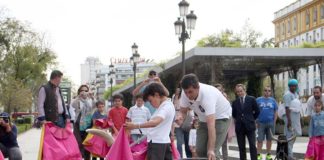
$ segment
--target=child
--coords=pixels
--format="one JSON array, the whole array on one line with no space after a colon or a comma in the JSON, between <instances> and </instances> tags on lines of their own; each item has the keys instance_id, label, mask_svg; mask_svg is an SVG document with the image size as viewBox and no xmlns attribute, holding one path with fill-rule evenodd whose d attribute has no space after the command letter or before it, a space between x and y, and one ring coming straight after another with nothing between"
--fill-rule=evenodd
<instances>
[{"instance_id":1,"label":"child","mask_svg":"<svg viewBox=\"0 0 324 160\"><path fill-rule=\"evenodd\" d=\"M189 137L189 144L192 155L192 158L196 158L198 157L196 151L196 131L198 127L198 121L197 119L193 120L192 127L192 129L190 130Z\"/></svg>"},{"instance_id":2,"label":"child","mask_svg":"<svg viewBox=\"0 0 324 160\"><path fill-rule=\"evenodd\" d=\"M322 152L324 149L324 122L324 116L323 105L322 101L316 101L315 104L315 112L311 117L311 119L309 127L309 136L310 138L307 150L305 157L305 159L324 160L324 153Z\"/></svg>"},{"instance_id":3,"label":"child","mask_svg":"<svg viewBox=\"0 0 324 160\"><path fill-rule=\"evenodd\" d=\"M97 128L102 128L98 126L97 127L95 121L98 119L106 119L107 117L106 113L105 112L105 106L104 102L99 100L99 101L96 102L96 106L97 110L94 112L92 116L93 126ZM95 154L92 156L92 160L97 160L97 158L98 157L94 156ZM98 140L93 142L98 143L102 142L102 140L98 141ZM104 160L104 158L101 158L99 157L100 160Z\"/></svg>"},{"instance_id":4,"label":"child","mask_svg":"<svg viewBox=\"0 0 324 160\"><path fill-rule=\"evenodd\" d=\"M126 121L126 117L128 110L128 109L123 106L123 96L121 94L117 94L113 96L113 102L114 102L113 106L114 106L109 112L108 116L108 120L113 122L115 128L119 131L120 129Z\"/></svg>"},{"instance_id":5,"label":"child","mask_svg":"<svg viewBox=\"0 0 324 160\"><path fill-rule=\"evenodd\" d=\"M136 98L136 105L130 108L128 114L127 113L127 118L132 122L136 124L141 124L146 122L150 120L151 116L149 109L144 106L144 102L143 97L141 94L137 94L135 98ZM146 130L145 129L141 129L141 133L139 129L134 129L132 130L131 131L131 137L133 141L137 141L140 137L141 139L142 134L146 134Z\"/></svg>"},{"instance_id":6,"label":"child","mask_svg":"<svg viewBox=\"0 0 324 160\"><path fill-rule=\"evenodd\" d=\"M105 119L107 118L107 114L105 112L105 106L103 101L100 101L96 102L96 104L97 109L93 114L92 116L93 124L96 128L98 126L95 126L95 121L98 119Z\"/></svg>"},{"instance_id":7,"label":"child","mask_svg":"<svg viewBox=\"0 0 324 160\"><path fill-rule=\"evenodd\" d=\"M323 105L322 101L316 101L315 104L315 112L311 117L309 128L309 137L318 136L324 136L324 116Z\"/></svg>"}]
</instances>

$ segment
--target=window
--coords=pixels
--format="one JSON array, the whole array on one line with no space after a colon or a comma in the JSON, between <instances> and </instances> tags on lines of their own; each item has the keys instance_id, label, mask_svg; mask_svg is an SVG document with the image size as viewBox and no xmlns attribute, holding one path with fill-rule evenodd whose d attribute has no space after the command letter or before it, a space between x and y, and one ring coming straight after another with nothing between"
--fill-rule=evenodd
<instances>
[{"instance_id":1,"label":"window","mask_svg":"<svg viewBox=\"0 0 324 160\"><path fill-rule=\"evenodd\" d=\"M314 65L314 69L313 70L315 74L316 71L316 65Z\"/></svg>"},{"instance_id":2,"label":"window","mask_svg":"<svg viewBox=\"0 0 324 160\"><path fill-rule=\"evenodd\" d=\"M306 25L309 25L310 21L310 14L308 9L306 12L306 18L305 16L306 20Z\"/></svg>"},{"instance_id":3,"label":"window","mask_svg":"<svg viewBox=\"0 0 324 160\"><path fill-rule=\"evenodd\" d=\"M280 27L281 26L277 25L277 29L276 34L278 37L280 34Z\"/></svg>"},{"instance_id":4,"label":"window","mask_svg":"<svg viewBox=\"0 0 324 160\"><path fill-rule=\"evenodd\" d=\"M317 22L317 7L314 7L313 10L313 22Z\"/></svg>"},{"instance_id":5,"label":"window","mask_svg":"<svg viewBox=\"0 0 324 160\"><path fill-rule=\"evenodd\" d=\"M322 26L321 31L321 38L323 42L324 40L324 28Z\"/></svg>"},{"instance_id":6,"label":"window","mask_svg":"<svg viewBox=\"0 0 324 160\"><path fill-rule=\"evenodd\" d=\"M324 19L324 4L321 5L321 11L320 9L321 15L321 19Z\"/></svg>"},{"instance_id":7,"label":"window","mask_svg":"<svg viewBox=\"0 0 324 160\"><path fill-rule=\"evenodd\" d=\"M290 33L290 20L288 20L287 23L287 33Z\"/></svg>"},{"instance_id":8,"label":"window","mask_svg":"<svg viewBox=\"0 0 324 160\"><path fill-rule=\"evenodd\" d=\"M297 27L297 17L295 16L293 20L293 30L296 31Z\"/></svg>"}]
</instances>

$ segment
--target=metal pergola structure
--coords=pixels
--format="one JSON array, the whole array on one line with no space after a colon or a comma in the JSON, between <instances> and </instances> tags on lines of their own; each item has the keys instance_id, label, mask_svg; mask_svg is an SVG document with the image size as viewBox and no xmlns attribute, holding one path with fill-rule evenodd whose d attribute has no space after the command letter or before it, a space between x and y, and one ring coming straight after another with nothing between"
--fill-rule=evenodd
<instances>
[{"instance_id":1,"label":"metal pergola structure","mask_svg":"<svg viewBox=\"0 0 324 160\"><path fill-rule=\"evenodd\" d=\"M322 82L321 80L322 87L324 82L324 57L324 49L318 48L218 48L208 47L204 48L196 47L186 52L185 61L186 59L186 73L194 73L197 75L201 82L210 84L220 81L218 80L227 81L246 80L250 75L261 77L269 76L272 77L272 84L274 84L273 79L273 75L288 71L297 72L299 68L306 67L310 65L319 64ZM162 69L157 68L166 86L171 86L168 90L173 90L181 78L181 55L167 62ZM130 92L131 86L127 86L115 92L116 93L123 93Z\"/></svg>"}]
</instances>

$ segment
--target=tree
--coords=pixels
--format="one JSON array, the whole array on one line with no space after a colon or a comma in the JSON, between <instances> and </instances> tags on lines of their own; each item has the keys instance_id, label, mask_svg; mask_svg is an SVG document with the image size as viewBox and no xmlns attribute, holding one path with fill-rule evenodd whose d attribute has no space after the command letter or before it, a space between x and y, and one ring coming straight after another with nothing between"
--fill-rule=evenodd
<instances>
[{"instance_id":1,"label":"tree","mask_svg":"<svg viewBox=\"0 0 324 160\"><path fill-rule=\"evenodd\" d=\"M242 47L242 42L239 36L234 34L232 30L226 29L226 30L221 32L220 34L214 35L210 35L206 37L199 40L197 45L200 47L226 47L237 48Z\"/></svg>"},{"instance_id":2,"label":"tree","mask_svg":"<svg viewBox=\"0 0 324 160\"><path fill-rule=\"evenodd\" d=\"M4 19L0 19L0 86L0 93L4 98L0 98L0 104L4 105L7 111L11 111L13 106L17 109L22 109L21 106L25 106L32 107L29 103L29 99L36 99L39 87L46 81L46 71L50 66L55 64L56 55L47 47L46 47L44 39L26 25L19 21L12 18L6 18ZM16 96L11 93L17 92Z\"/></svg>"},{"instance_id":3,"label":"tree","mask_svg":"<svg viewBox=\"0 0 324 160\"><path fill-rule=\"evenodd\" d=\"M258 42L259 39L262 35L262 33L258 31L255 30L249 22L249 20L246 20L245 24L242 29L241 32L242 46L246 48L256 48L260 47L260 44Z\"/></svg>"},{"instance_id":4,"label":"tree","mask_svg":"<svg viewBox=\"0 0 324 160\"><path fill-rule=\"evenodd\" d=\"M11 112L14 108L15 112L16 110L25 111L29 110L31 105L32 105L32 93L30 89L25 87L20 81L17 81L13 79L11 79L3 83L6 85L2 85L2 92L0 92L0 100L4 107L4 109L7 113L11 113Z\"/></svg>"}]
</instances>

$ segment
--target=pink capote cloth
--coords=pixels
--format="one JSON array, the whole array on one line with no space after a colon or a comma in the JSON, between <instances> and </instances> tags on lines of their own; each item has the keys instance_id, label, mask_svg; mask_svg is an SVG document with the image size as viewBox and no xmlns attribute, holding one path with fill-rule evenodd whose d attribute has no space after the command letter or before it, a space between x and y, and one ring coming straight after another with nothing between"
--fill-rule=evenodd
<instances>
[{"instance_id":1,"label":"pink capote cloth","mask_svg":"<svg viewBox=\"0 0 324 160\"><path fill-rule=\"evenodd\" d=\"M87 150L91 153L97 156L104 158L108 153L110 148L107 144L107 143L103 138L96 135L92 135L92 136L88 141L83 143L84 144L84 148Z\"/></svg>"},{"instance_id":2,"label":"pink capote cloth","mask_svg":"<svg viewBox=\"0 0 324 160\"><path fill-rule=\"evenodd\" d=\"M0 160L4 160L4 157L1 151L0 152Z\"/></svg>"},{"instance_id":3,"label":"pink capote cloth","mask_svg":"<svg viewBox=\"0 0 324 160\"><path fill-rule=\"evenodd\" d=\"M65 128L62 128L58 127L52 123L45 123L44 126L45 127L44 136L43 148L42 159L45 160L52 160L56 159L63 160L81 160L82 158L81 154L79 150L78 144L75 138L71 128L71 124L67 123Z\"/></svg>"},{"instance_id":4,"label":"pink capote cloth","mask_svg":"<svg viewBox=\"0 0 324 160\"><path fill-rule=\"evenodd\" d=\"M125 132L124 127L122 127L119 132L115 140L115 141L111 147L106 157L106 159L111 160L134 160L133 157L129 144L129 141L128 136Z\"/></svg>"},{"instance_id":5,"label":"pink capote cloth","mask_svg":"<svg viewBox=\"0 0 324 160\"><path fill-rule=\"evenodd\" d=\"M145 160L147 153L147 148L148 142L147 144L147 139L144 139L141 143L137 144L132 147L131 146L131 150L133 157L134 160Z\"/></svg>"},{"instance_id":6,"label":"pink capote cloth","mask_svg":"<svg viewBox=\"0 0 324 160\"><path fill-rule=\"evenodd\" d=\"M171 149L172 155L174 160L180 160L181 158L180 153L178 151L176 146L174 142L171 142Z\"/></svg>"},{"instance_id":7,"label":"pink capote cloth","mask_svg":"<svg viewBox=\"0 0 324 160\"><path fill-rule=\"evenodd\" d=\"M313 136L315 137L311 137L308 144L307 150L305 155L305 159L318 160L324 160L324 136Z\"/></svg>"}]
</instances>

